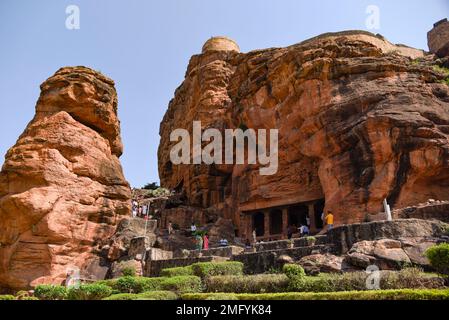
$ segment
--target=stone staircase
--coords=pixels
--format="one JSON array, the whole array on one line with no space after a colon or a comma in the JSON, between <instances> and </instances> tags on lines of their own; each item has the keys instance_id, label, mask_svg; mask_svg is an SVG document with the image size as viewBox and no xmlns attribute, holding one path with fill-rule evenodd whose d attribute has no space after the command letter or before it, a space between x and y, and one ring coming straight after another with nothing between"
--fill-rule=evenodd
<instances>
[{"instance_id":1,"label":"stone staircase","mask_svg":"<svg viewBox=\"0 0 449 320\"><path fill-rule=\"evenodd\" d=\"M282 240L259 243L249 250L238 246L232 246L212 248L200 251L196 250L185 251L183 256L178 254L169 259L158 259L156 260L148 255L145 265L144 272L144 276L158 276L163 268L182 267L198 262L224 261L228 260L239 261L244 264L245 273L250 274L254 274L268 272L275 269L279 269L285 261L296 261L307 255L332 252L333 246L328 243L326 235L315 236L316 241L312 244L307 241L307 238L300 238L288 240Z\"/></svg>"}]
</instances>

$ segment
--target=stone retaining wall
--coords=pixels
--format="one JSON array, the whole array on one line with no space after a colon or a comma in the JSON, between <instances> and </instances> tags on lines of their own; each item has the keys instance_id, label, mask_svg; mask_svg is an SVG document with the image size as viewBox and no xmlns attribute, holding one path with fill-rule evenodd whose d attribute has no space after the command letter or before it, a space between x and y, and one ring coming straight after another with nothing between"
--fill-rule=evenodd
<instances>
[{"instance_id":1,"label":"stone retaining wall","mask_svg":"<svg viewBox=\"0 0 449 320\"><path fill-rule=\"evenodd\" d=\"M406 219L399 219L391 221L376 221L367 223L344 225L335 228L327 232L328 241L334 245L336 254L344 254L356 243L365 240L393 239L398 240L402 238L433 238L442 236L445 224L443 222L434 220Z\"/></svg>"},{"instance_id":2,"label":"stone retaining wall","mask_svg":"<svg viewBox=\"0 0 449 320\"><path fill-rule=\"evenodd\" d=\"M296 248L284 249L242 254L235 256L233 256L232 260L242 262L244 265L244 272L248 274L255 274L267 272L271 269L276 269L282 266L278 259L283 255L289 256L295 261L296 261L305 256L315 253L323 253L331 251L331 246L326 246L321 245L317 246L303 247Z\"/></svg>"}]
</instances>

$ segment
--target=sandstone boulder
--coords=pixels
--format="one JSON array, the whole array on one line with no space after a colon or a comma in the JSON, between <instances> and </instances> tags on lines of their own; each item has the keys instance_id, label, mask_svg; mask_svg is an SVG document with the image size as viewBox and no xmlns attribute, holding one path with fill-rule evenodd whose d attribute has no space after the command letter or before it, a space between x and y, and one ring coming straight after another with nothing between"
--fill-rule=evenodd
<instances>
[{"instance_id":1,"label":"sandstone boulder","mask_svg":"<svg viewBox=\"0 0 449 320\"><path fill-rule=\"evenodd\" d=\"M85 67L68 67L61 69L41 85L41 93L36 106L36 114L14 146L7 152L0 176L0 286L15 289L23 289L41 283L60 283L65 279L68 268L78 268L87 278L93 269L103 269L105 261L99 261L97 245L114 234L116 225L130 210L130 187L123 175L119 159L122 152L119 121L117 117L117 97L113 81L99 73Z\"/></svg>"},{"instance_id":2,"label":"sandstone boulder","mask_svg":"<svg viewBox=\"0 0 449 320\"><path fill-rule=\"evenodd\" d=\"M325 253L327 254L315 254L304 257L300 259L298 263L302 266L307 274L311 275L315 275L319 273L342 273L346 268L345 262L343 257L337 256L331 254Z\"/></svg>"},{"instance_id":3,"label":"sandstone boulder","mask_svg":"<svg viewBox=\"0 0 449 320\"><path fill-rule=\"evenodd\" d=\"M382 270L398 270L408 265L414 265L429 269L429 262L424 254L426 250L437 243L436 239L430 239L416 237L412 238L403 238L399 240L385 239L374 241L362 241L354 244L346 256L345 261L352 265L363 269L371 265L376 265Z\"/></svg>"}]
</instances>

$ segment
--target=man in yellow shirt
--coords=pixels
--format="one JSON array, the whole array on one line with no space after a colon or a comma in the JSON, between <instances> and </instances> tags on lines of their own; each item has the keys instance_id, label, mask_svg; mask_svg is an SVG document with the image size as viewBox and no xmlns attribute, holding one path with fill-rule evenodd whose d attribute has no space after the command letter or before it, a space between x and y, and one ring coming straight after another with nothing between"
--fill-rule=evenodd
<instances>
[{"instance_id":1,"label":"man in yellow shirt","mask_svg":"<svg viewBox=\"0 0 449 320\"><path fill-rule=\"evenodd\" d=\"M328 211L328 212L325 218L326 225L328 226L327 229L327 230L331 230L333 227L334 221L334 217L331 211Z\"/></svg>"}]
</instances>

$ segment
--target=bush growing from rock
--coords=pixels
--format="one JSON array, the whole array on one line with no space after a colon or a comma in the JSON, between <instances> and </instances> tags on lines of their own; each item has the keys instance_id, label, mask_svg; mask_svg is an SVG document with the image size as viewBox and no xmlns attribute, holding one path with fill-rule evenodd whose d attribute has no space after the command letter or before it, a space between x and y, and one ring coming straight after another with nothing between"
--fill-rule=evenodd
<instances>
[{"instance_id":1,"label":"bush growing from rock","mask_svg":"<svg viewBox=\"0 0 449 320\"><path fill-rule=\"evenodd\" d=\"M109 296L112 294L112 289L108 286L104 284L92 283L94 284L83 284L78 287L73 287L68 289L67 294L67 300L100 300Z\"/></svg>"},{"instance_id":2,"label":"bush growing from rock","mask_svg":"<svg viewBox=\"0 0 449 320\"><path fill-rule=\"evenodd\" d=\"M431 265L439 274L444 275L449 275L449 243L442 243L444 244L437 245L430 248L424 253L429 260Z\"/></svg>"},{"instance_id":3,"label":"bush growing from rock","mask_svg":"<svg viewBox=\"0 0 449 320\"><path fill-rule=\"evenodd\" d=\"M34 291L34 294L38 299L43 300L62 300L66 298L67 291L66 287L58 285L37 285Z\"/></svg>"},{"instance_id":4,"label":"bush growing from rock","mask_svg":"<svg viewBox=\"0 0 449 320\"><path fill-rule=\"evenodd\" d=\"M136 276L136 271L134 267L126 267L124 268L123 268L122 272L123 276L129 276L133 277Z\"/></svg>"},{"instance_id":5,"label":"bush growing from rock","mask_svg":"<svg viewBox=\"0 0 449 320\"><path fill-rule=\"evenodd\" d=\"M184 276L193 275L193 271L192 266L184 266L186 267L182 267L166 268L161 270L160 275L160 276L165 277Z\"/></svg>"},{"instance_id":6,"label":"bush growing from rock","mask_svg":"<svg viewBox=\"0 0 449 320\"><path fill-rule=\"evenodd\" d=\"M196 263L191 266L193 271L194 275L198 276L202 278L205 278L209 276L228 275L243 275L243 263L236 261L227 261L225 262L202 262Z\"/></svg>"},{"instance_id":7,"label":"bush growing from rock","mask_svg":"<svg viewBox=\"0 0 449 320\"><path fill-rule=\"evenodd\" d=\"M283 274L258 274L260 275L240 276L212 276L205 279L206 292L241 293L253 293L276 292L282 292L287 290L289 282L289 278Z\"/></svg>"}]
</instances>

